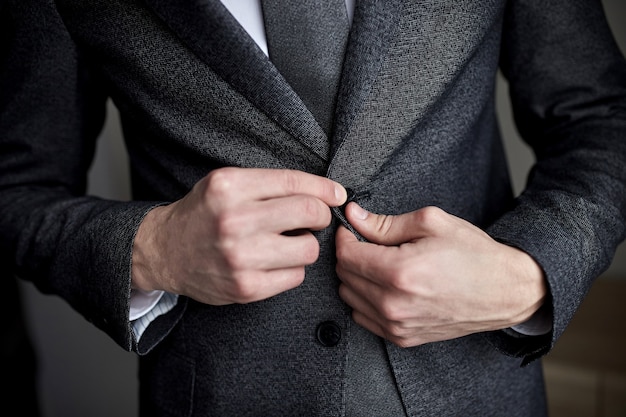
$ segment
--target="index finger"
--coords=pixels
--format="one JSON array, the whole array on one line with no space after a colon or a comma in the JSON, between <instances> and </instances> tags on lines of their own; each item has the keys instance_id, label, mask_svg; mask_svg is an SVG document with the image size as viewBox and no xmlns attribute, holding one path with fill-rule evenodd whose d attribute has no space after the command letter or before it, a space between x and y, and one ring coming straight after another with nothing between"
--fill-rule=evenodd
<instances>
[{"instance_id":1,"label":"index finger","mask_svg":"<svg viewBox=\"0 0 626 417\"><path fill-rule=\"evenodd\" d=\"M318 198L331 207L343 205L347 198L347 192L342 185L328 178L296 170L284 169L240 168L222 168L209 174L211 186L214 190L234 196L239 195L241 199L252 200L264 200L302 194L308 195Z\"/></svg>"},{"instance_id":2,"label":"index finger","mask_svg":"<svg viewBox=\"0 0 626 417\"><path fill-rule=\"evenodd\" d=\"M346 227L340 225L336 233L336 255L337 261L336 268L337 272L342 280L351 276L357 276L365 279L375 284L380 285L389 271L395 269L399 264L397 256L399 248L395 246L388 246L380 245L375 243L359 241Z\"/></svg>"}]
</instances>

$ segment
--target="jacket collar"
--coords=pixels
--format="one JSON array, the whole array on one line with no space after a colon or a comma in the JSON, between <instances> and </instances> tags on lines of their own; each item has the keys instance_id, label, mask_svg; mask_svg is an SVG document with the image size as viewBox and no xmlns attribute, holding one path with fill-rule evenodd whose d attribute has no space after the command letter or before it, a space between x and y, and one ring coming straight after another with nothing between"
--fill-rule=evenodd
<instances>
[{"instance_id":1,"label":"jacket collar","mask_svg":"<svg viewBox=\"0 0 626 417\"><path fill-rule=\"evenodd\" d=\"M189 0L185 1L145 0L148 5L185 44L217 74L270 118L303 143L321 159L328 161L331 150L330 141L304 104L267 57L219 0ZM356 5L351 34L346 54L336 113L334 134L332 140L333 148L342 141L349 132L350 125L367 97L384 57L388 41L392 38L399 0L359 0Z\"/></svg>"}]
</instances>

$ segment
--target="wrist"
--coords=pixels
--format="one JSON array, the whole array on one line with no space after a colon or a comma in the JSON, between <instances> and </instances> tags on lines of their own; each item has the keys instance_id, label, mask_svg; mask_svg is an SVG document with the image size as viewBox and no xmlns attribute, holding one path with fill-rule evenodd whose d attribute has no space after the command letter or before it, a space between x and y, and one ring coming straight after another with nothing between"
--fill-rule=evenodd
<instances>
[{"instance_id":1,"label":"wrist","mask_svg":"<svg viewBox=\"0 0 626 417\"><path fill-rule=\"evenodd\" d=\"M148 292L156 290L162 290L156 281L157 271L161 270L158 264L158 260L163 258L159 255L160 251L160 245L157 238L158 225L161 219L164 215L165 207L161 206L154 208L147 213L140 224L134 239L132 251L131 280L131 288L137 290Z\"/></svg>"},{"instance_id":2,"label":"wrist","mask_svg":"<svg viewBox=\"0 0 626 417\"><path fill-rule=\"evenodd\" d=\"M530 255L519 249L510 247L514 254L511 258L511 262L509 266L510 273L508 276L512 277L511 288L515 289L511 293L513 302L512 305L511 326L515 326L526 322L532 318L542 307L548 298L548 285L542 268Z\"/></svg>"}]
</instances>

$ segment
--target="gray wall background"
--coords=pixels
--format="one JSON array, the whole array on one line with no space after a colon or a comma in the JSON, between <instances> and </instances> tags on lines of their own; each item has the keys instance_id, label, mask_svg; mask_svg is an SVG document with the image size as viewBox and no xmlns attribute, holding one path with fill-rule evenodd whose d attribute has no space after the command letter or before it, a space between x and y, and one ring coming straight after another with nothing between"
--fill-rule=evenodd
<instances>
[{"instance_id":1,"label":"gray wall background","mask_svg":"<svg viewBox=\"0 0 626 417\"><path fill-rule=\"evenodd\" d=\"M30 283L21 283L27 315L40 363L40 398L45 417L131 417L137 415L137 363L135 355L124 351L103 334L89 324L58 297L41 295ZM109 104L109 115L98 146L97 157L90 175L90 192L98 196L123 200L129 198L128 171L116 110ZM519 139L512 123L508 101L506 83L500 78L498 82L498 107L515 189L518 193L523 187L527 170L533 159L531 152ZM603 0L607 16L622 51L626 54L626 0ZM601 279L626 279L626 244L622 244L611 267Z\"/></svg>"}]
</instances>

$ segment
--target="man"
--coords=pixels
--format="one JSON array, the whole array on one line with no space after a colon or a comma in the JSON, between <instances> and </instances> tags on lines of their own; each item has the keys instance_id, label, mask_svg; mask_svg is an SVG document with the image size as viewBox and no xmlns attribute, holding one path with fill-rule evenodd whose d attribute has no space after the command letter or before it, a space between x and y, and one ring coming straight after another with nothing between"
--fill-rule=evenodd
<instances>
[{"instance_id":1,"label":"man","mask_svg":"<svg viewBox=\"0 0 626 417\"><path fill-rule=\"evenodd\" d=\"M558 339L593 281L608 265L625 232L626 194L626 64L613 43L598 1L501 1L429 2L363 0L345 3L349 35L332 33L330 5L283 19L268 17L289 4L265 4L242 15L239 2L199 0L182 4L128 1L11 1L12 46L3 68L0 131L0 222L2 249L10 253L16 272L45 292L58 294L123 347L140 355L140 409L144 416L195 415L537 416L546 414L540 360ZM120 112L131 164L133 195L132 202L106 201L82 195L107 96L112 98ZM519 129L538 156L524 194L513 199L492 100L498 66L509 79ZM307 27L318 27L319 37L340 41L318 57L341 51L339 82L326 70L338 63L334 57L318 71L287 68L310 58L281 59L276 49ZM241 16L265 18L259 32ZM293 22L274 33L275 20ZM337 93L324 90L337 84Z\"/></svg>"}]
</instances>

